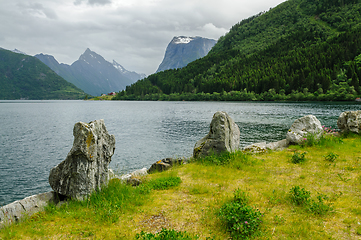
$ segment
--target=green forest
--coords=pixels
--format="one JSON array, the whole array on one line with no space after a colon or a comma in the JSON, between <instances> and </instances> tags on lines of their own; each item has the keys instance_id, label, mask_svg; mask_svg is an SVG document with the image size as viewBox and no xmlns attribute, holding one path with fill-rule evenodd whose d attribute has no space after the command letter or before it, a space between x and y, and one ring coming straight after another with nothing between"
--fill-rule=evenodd
<instances>
[{"instance_id":1,"label":"green forest","mask_svg":"<svg viewBox=\"0 0 361 240\"><path fill-rule=\"evenodd\" d=\"M217 101L222 100L233 101L250 100L271 101L275 100L312 101L350 101L361 95L361 0L289 0L268 11L257 14L234 25L226 35L221 37L206 57L197 60L180 69L168 70L151 75L146 78L135 83L117 94L114 100L210 100Z\"/></svg>"},{"instance_id":2,"label":"green forest","mask_svg":"<svg viewBox=\"0 0 361 240\"><path fill-rule=\"evenodd\" d=\"M0 99L4 100L21 99L31 99L35 100L52 99L79 99L84 98L86 94L81 90L76 87L59 76L48 67L35 57L14 53L4 49L0 49L0 84L1 88L0 95Z\"/></svg>"}]
</instances>

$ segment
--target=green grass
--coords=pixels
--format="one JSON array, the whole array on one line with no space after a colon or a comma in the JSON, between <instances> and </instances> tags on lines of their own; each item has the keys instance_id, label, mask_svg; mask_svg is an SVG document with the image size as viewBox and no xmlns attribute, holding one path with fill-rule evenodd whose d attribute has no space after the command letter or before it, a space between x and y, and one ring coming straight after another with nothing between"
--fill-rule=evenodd
<instances>
[{"instance_id":1,"label":"green grass","mask_svg":"<svg viewBox=\"0 0 361 240\"><path fill-rule=\"evenodd\" d=\"M256 155L245 154L241 152L229 153L195 160L185 165L177 166L166 172L161 172L142 177L143 184L137 187L127 186L116 180L111 181L108 187L96 192L83 202L71 201L61 206L49 205L44 212L40 212L22 222L0 230L0 239L135 239L137 234L144 239L161 239L162 234L178 237L183 235L184 239L222 239L247 237L251 239L361 239L361 200L360 196L361 186L361 140L359 136L352 135L346 138L329 137L311 146L292 146L285 150ZM307 152L307 160L301 164L294 164L290 160L294 154ZM250 223L261 218L261 222L256 221L252 228L244 229L236 223L245 222Z\"/></svg>"}]
</instances>

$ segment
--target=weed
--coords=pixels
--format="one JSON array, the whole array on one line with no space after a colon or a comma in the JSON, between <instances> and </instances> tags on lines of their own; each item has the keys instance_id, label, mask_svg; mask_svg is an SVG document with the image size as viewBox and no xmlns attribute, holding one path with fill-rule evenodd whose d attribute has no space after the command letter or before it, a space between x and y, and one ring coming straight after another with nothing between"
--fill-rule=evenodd
<instances>
[{"instance_id":1,"label":"weed","mask_svg":"<svg viewBox=\"0 0 361 240\"><path fill-rule=\"evenodd\" d=\"M326 161L333 162L335 162L338 156L339 155L332 153L334 152L332 152L328 154L323 156L324 157Z\"/></svg>"},{"instance_id":2,"label":"weed","mask_svg":"<svg viewBox=\"0 0 361 240\"><path fill-rule=\"evenodd\" d=\"M311 199L311 195L310 192L298 186L295 186L291 188L290 193L291 202L299 206L303 206L307 209L306 210L314 214L319 215L323 215L333 210L329 203L329 205L324 202L324 200L328 200L327 196L322 194L318 194L317 199L318 200Z\"/></svg>"},{"instance_id":3,"label":"weed","mask_svg":"<svg viewBox=\"0 0 361 240\"><path fill-rule=\"evenodd\" d=\"M293 186L290 191L290 195L291 201L297 205L301 205L306 204L310 201L310 192L304 189L305 188L301 188L298 186Z\"/></svg>"},{"instance_id":4,"label":"weed","mask_svg":"<svg viewBox=\"0 0 361 240\"><path fill-rule=\"evenodd\" d=\"M307 152L304 152L301 154L297 152L295 152L291 159L291 162L295 164L302 163L306 161L305 154L306 156Z\"/></svg>"},{"instance_id":5,"label":"weed","mask_svg":"<svg viewBox=\"0 0 361 240\"><path fill-rule=\"evenodd\" d=\"M226 222L228 230L231 234L234 239L243 239L248 237L252 235L258 231L262 221L261 219L262 215L259 210L247 205L248 201L247 194L238 189L234 193L234 199L230 202L227 203L222 206L219 212L219 215L222 220Z\"/></svg>"},{"instance_id":6,"label":"weed","mask_svg":"<svg viewBox=\"0 0 361 240\"><path fill-rule=\"evenodd\" d=\"M188 240L199 239L198 236L191 236L186 232L176 231L172 229L168 230L168 229L163 228L160 232L155 234L149 233L147 233L143 231L139 234L136 234L135 239L146 240Z\"/></svg>"},{"instance_id":7,"label":"weed","mask_svg":"<svg viewBox=\"0 0 361 240\"><path fill-rule=\"evenodd\" d=\"M182 181L181 180L179 177L170 176L168 177L164 177L153 179L152 180L148 182L148 184L152 189L157 190L163 190L168 189L172 187L179 186Z\"/></svg>"},{"instance_id":8,"label":"weed","mask_svg":"<svg viewBox=\"0 0 361 240\"><path fill-rule=\"evenodd\" d=\"M346 183L352 179L348 179L344 177L340 174L339 173L337 174L341 181L345 182Z\"/></svg>"},{"instance_id":9,"label":"weed","mask_svg":"<svg viewBox=\"0 0 361 240\"><path fill-rule=\"evenodd\" d=\"M328 200L328 198L327 196L322 194L318 194L316 202L315 200L311 200L308 205L308 210L312 213L318 215L323 215L333 210L333 208L329 205L324 202L324 200Z\"/></svg>"},{"instance_id":10,"label":"weed","mask_svg":"<svg viewBox=\"0 0 361 240\"><path fill-rule=\"evenodd\" d=\"M356 234L359 235L361 235L361 226L358 226L356 230Z\"/></svg>"}]
</instances>

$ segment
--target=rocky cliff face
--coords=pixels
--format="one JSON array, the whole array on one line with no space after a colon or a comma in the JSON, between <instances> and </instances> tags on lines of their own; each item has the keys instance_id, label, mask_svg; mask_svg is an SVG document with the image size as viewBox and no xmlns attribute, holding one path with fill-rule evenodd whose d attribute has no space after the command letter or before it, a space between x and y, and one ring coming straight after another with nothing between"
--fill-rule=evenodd
<instances>
[{"instance_id":1,"label":"rocky cliff face","mask_svg":"<svg viewBox=\"0 0 361 240\"><path fill-rule=\"evenodd\" d=\"M166 70L171 69L181 68L185 66L189 63L205 56L206 56L211 49L216 43L216 40L199 37L191 37L177 36L179 37L174 37L167 47L164 58L157 71L158 72Z\"/></svg>"},{"instance_id":2,"label":"rocky cliff face","mask_svg":"<svg viewBox=\"0 0 361 240\"><path fill-rule=\"evenodd\" d=\"M69 82L70 82L81 89L85 92L92 95L97 96L104 93L105 94L122 90L128 85L130 85L140 79L144 78L146 75L129 71L116 62L111 63L107 61L100 55L88 49L80 56L80 58L71 65L63 64L59 64L53 56L49 55L39 54L34 57L36 57L51 68L55 72Z\"/></svg>"}]
</instances>

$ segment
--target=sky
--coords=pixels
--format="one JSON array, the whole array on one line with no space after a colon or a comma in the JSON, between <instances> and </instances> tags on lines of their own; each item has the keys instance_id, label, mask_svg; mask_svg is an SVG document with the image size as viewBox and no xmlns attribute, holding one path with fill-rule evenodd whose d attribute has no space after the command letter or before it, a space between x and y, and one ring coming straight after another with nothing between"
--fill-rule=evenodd
<instances>
[{"instance_id":1,"label":"sky","mask_svg":"<svg viewBox=\"0 0 361 240\"><path fill-rule=\"evenodd\" d=\"M71 64L77 60L84 51L88 48L104 57L108 61L116 61L128 70L149 75L155 72L163 59L167 46L174 36L198 36L217 40L228 32L231 27L242 20L276 6L286 0L184 0L180 1L168 0L10 0L0 0L0 47L11 50L17 49L33 56L40 53L53 55L59 63Z\"/></svg>"}]
</instances>

